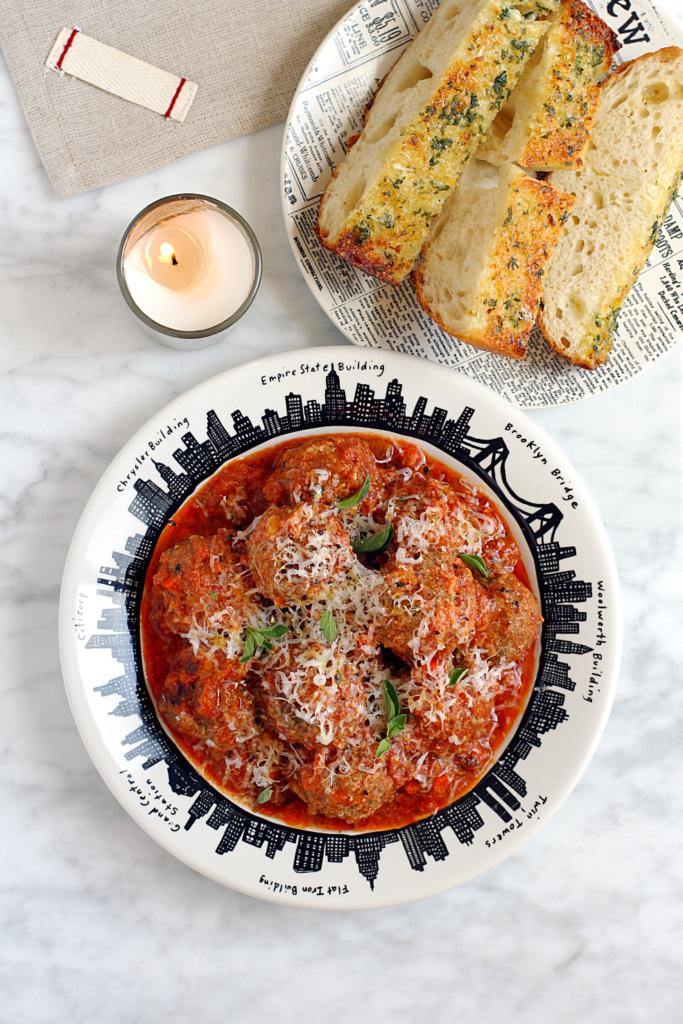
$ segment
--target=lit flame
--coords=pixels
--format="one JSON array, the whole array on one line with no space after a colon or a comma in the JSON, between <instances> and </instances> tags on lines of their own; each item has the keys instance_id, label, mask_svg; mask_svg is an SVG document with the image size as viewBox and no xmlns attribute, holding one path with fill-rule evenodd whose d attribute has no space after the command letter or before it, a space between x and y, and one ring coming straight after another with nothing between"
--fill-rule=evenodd
<instances>
[{"instance_id":1,"label":"lit flame","mask_svg":"<svg viewBox=\"0 0 683 1024\"><path fill-rule=\"evenodd\" d=\"M162 242L159 248L159 262L165 264L172 263L177 266L177 262L173 245L168 242Z\"/></svg>"}]
</instances>

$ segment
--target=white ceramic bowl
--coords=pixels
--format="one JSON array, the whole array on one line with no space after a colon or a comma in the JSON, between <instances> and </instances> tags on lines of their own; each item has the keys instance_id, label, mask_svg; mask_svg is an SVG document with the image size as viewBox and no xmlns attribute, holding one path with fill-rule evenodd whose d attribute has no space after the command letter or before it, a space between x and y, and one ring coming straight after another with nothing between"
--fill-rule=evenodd
<instances>
[{"instance_id":1,"label":"white ceramic bowl","mask_svg":"<svg viewBox=\"0 0 683 1024\"><path fill-rule=\"evenodd\" d=\"M96 487L76 531L65 567L60 610L60 648L67 693L81 736L101 776L130 815L161 845L199 872L250 895L286 904L331 909L372 908L409 902L453 887L496 865L531 837L565 800L591 758L609 712L616 683L621 646L621 620L617 577L606 536L589 497L562 455L532 422L502 399L466 377L418 359L387 352L367 355L341 347L291 352L258 360L218 375L181 396L152 418L119 453ZM141 666L138 609L147 565L160 530L184 500L230 458L273 443L283 436L363 429L411 438L489 491L513 526L545 617L536 679L529 705L502 757L469 794L428 819L399 830L348 834L291 828L242 807L219 793L197 773L161 728L148 695ZM362 409L354 400L358 385L369 385L378 401L368 422L367 391ZM391 383L392 403L383 402Z\"/></svg>"}]
</instances>

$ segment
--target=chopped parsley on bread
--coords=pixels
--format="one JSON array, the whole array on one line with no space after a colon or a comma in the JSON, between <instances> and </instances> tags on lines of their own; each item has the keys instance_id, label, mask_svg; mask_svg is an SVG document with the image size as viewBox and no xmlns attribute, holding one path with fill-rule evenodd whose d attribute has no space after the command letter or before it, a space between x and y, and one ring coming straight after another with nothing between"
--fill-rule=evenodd
<instances>
[{"instance_id":1,"label":"chopped parsley on bread","mask_svg":"<svg viewBox=\"0 0 683 1024\"><path fill-rule=\"evenodd\" d=\"M321 199L317 231L323 245L383 281L400 285L412 268L444 203L510 92L549 24L544 19L557 5L557 0L536 0L521 10L510 0L444 0L427 25L409 45L386 78L367 113L363 131L335 172Z\"/></svg>"},{"instance_id":2,"label":"chopped parsley on bread","mask_svg":"<svg viewBox=\"0 0 683 1024\"><path fill-rule=\"evenodd\" d=\"M535 320L547 265L574 199L546 183L533 179L512 164L501 169L474 159L463 173L457 189L446 205L423 252L424 260L413 270L413 280L418 301L443 330L476 347L517 359L524 357L529 336Z\"/></svg>"},{"instance_id":3,"label":"chopped parsley on bread","mask_svg":"<svg viewBox=\"0 0 683 1024\"><path fill-rule=\"evenodd\" d=\"M601 101L583 167L578 171L554 171L548 179L558 189L573 193L577 199L549 266L539 318L541 330L553 349L577 365L591 369L605 362L611 349L619 308L645 264L680 184L683 165L683 49L668 47L625 63L601 84Z\"/></svg>"},{"instance_id":4,"label":"chopped parsley on bread","mask_svg":"<svg viewBox=\"0 0 683 1024\"><path fill-rule=\"evenodd\" d=\"M580 167L599 102L598 82L610 69L614 56L621 44L614 32L580 0L563 0L558 10L549 18L550 26L523 72L517 85L495 118L477 156L499 166L510 161L531 170L542 171Z\"/></svg>"}]
</instances>

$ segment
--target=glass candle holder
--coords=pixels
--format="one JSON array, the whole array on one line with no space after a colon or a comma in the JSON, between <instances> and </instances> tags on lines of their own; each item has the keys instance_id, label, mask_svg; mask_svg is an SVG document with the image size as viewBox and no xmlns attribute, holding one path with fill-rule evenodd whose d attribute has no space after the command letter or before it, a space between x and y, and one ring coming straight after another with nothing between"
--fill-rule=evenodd
<instances>
[{"instance_id":1,"label":"glass candle holder","mask_svg":"<svg viewBox=\"0 0 683 1024\"><path fill-rule=\"evenodd\" d=\"M238 213L220 201L204 195L187 193L162 198L143 209L126 229L120 244L117 260L117 277L125 301L135 315L142 330L160 344L176 349L191 350L206 347L219 341L244 314L253 301L261 281L262 259L259 244L250 226Z\"/></svg>"}]
</instances>

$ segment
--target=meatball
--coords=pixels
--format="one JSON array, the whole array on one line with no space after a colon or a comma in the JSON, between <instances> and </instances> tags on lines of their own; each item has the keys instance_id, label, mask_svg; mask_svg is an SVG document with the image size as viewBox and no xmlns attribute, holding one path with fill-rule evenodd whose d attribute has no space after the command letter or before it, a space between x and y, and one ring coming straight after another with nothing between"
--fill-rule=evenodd
<instances>
[{"instance_id":1,"label":"meatball","mask_svg":"<svg viewBox=\"0 0 683 1024\"><path fill-rule=\"evenodd\" d=\"M407 492L404 497L395 493L392 507L395 543L395 559L398 564L418 564L426 558L434 562L452 563L454 554L460 551L468 551L481 540L480 524L472 512L449 485L429 478L419 489L412 485L410 480L400 487Z\"/></svg>"},{"instance_id":2,"label":"meatball","mask_svg":"<svg viewBox=\"0 0 683 1024\"><path fill-rule=\"evenodd\" d=\"M259 607L251 592L254 586L248 571L240 562L239 556L233 549L229 532L221 528L214 536L192 536L162 554L153 582L154 593L160 604L160 620L167 632L185 635L193 629L216 632L240 632Z\"/></svg>"},{"instance_id":3,"label":"meatball","mask_svg":"<svg viewBox=\"0 0 683 1024\"><path fill-rule=\"evenodd\" d=\"M488 601L488 608L484 624L473 641L476 646L484 650L489 657L509 661L517 660L536 641L542 618L537 600L530 590L514 575L494 572L487 579L477 574L477 583Z\"/></svg>"},{"instance_id":4,"label":"meatball","mask_svg":"<svg viewBox=\"0 0 683 1024\"><path fill-rule=\"evenodd\" d=\"M360 742L356 745L349 744L342 750L331 748L319 750L311 764L303 764L298 767L289 784L291 789L307 803L310 814L317 813L346 820L350 823L356 823L377 811L394 793L396 786L382 759L375 759L377 739L368 732L353 738Z\"/></svg>"},{"instance_id":5,"label":"meatball","mask_svg":"<svg viewBox=\"0 0 683 1024\"><path fill-rule=\"evenodd\" d=\"M265 730L261 729L258 734L232 750L222 761L220 767L225 784L236 789L241 799L247 798L254 802L254 809L260 813L284 802L288 789L288 781L297 762L291 750L280 738ZM266 802L260 805L255 802L266 789L271 789L271 793Z\"/></svg>"},{"instance_id":6,"label":"meatball","mask_svg":"<svg viewBox=\"0 0 683 1024\"><path fill-rule=\"evenodd\" d=\"M456 791L462 791L463 785L467 785L467 776L474 772L480 772L491 759L491 750L479 741L457 747L446 743L439 743L425 733L421 720L414 720L391 742L391 747L386 756L387 770L398 787L405 786L407 794L432 793L438 802L436 806L445 804L448 797L454 798Z\"/></svg>"},{"instance_id":7,"label":"meatball","mask_svg":"<svg viewBox=\"0 0 683 1024\"><path fill-rule=\"evenodd\" d=\"M269 508L263 515L247 539L247 551L250 568L257 586L278 607L304 604L308 601L330 594L335 584L351 567L355 561L349 538L334 512L324 506L303 505L292 508L287 506Z\"/></svg>"},{"instance_id":8,"label":"meatball","mask_svg":"<svg viewBox=\"0 0 683 1024\"><path fill-rule=\"evenodd\" d=\"M277 459L270 477L264 489L264 495L273 504L278 505L284 502L292 505L302 501L311 501L330 505L357 492L369 474L373 482L376 477L376 464L372 451L367 443L358 438L324 437L312 438L293 448L289 448Z\"/></svg>"},{"instance_id":9,"label":"meatball","mask_svg":"<svg viewBox=\"0 0 683 1024\"><path fill-rule=\"evenodd\" d=\"M361 676L356 668L349 662L341 663L334 658L329 648L313 643L303 651L288 650L288 663L284 669L266 671L261 681L261 705L264 717L269 728L287 742L298 743L313 749L317 744L343 746L347 740L363 723L367 715L365 692Z\"/></svg>"},{"instance_id":10,"label":"meatball","mask_svg":"<svg viewBox=\"0 0 683 1024\"><path fill-rule=\"evenodd\" d=\"M438 564L425 560L420 565L406 566L390 562L384 575L384 588L380 598L386 611L386 619L378 626L377 635L381 643L406 660L423 660L438 651L450 653L458 646L467 644L478 626L484 605L480 589L467 569L458 561L454 564Z\"/></svg>"},{"instance_id":11,"label":"meatball","mask_svg":"<svg viewBox=\"0 0 683 1024\"><path fill-rule=\"evenodd\" d=\"M482 536L482 548L481 553L487 565L501 572L512 572L517 564L519 557L519 550L514 539L494 509L487 505L485 509L475 514L480 524Z\"/></svg>"},{"instance_id":12,"label":"meatball","mask_svg":"<svg viewBox=\"0 0 683 1024\"><path fill-rule=\"evenodd\" d=\"M219 755L255 736L256 730L253 699L244 683L235 682L210 660L196 658L190 648L183 648L166 679L157 701L160 712L169 725L193 741L203 742Z\"/></svg>"},{"instance_id":13,"label":"meatball","mask_svg":"<svg viewBox=\"0 0 683 1024\"><path fill-rule=\"evenodd\" d=\"M415 716L422 732L431 740L442 741L466 757L475 741L488 738L495 726L495 699L501 691L500 673L494 673L492 679L485 685L475 684L471 674L465 675L460 682L450 686L450 676L453 665L453 659L439 656L427 664L416 666L411 674L411 682L415 688L409 701L410 709Z\"/></svg>"},{"instance_id":14,"label":"meatball","mask_svg":"<svg viewBox=\"0 0 683 1024\"><path fill-rule=\"evenodd\" d=\"M487 565L499 571L509 572L513 571L519 558L519 550L514 539L497 508L484 498L481 492L475 490L463 480L461 484L461 489L457 491L459 498L468 509L474 518L480 541L480 549L475 552L468 548L460 548L469 553L476 553L482 556Z\"/></svg>"},{"instance_id":15,"label":"meatball","mask_svg":"<svg viewBox=\"0 0 683 1024\"><path fill-rule=\"evenodd\" d=\"M390 748L386 755L382 758L394 782L399 788L419 776L426 780L431 757L427 752L431 743L415 721L411 720L401 732L391 740Z\"/></svg>"}]
</instances>

